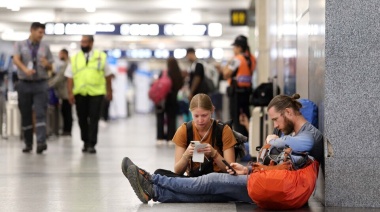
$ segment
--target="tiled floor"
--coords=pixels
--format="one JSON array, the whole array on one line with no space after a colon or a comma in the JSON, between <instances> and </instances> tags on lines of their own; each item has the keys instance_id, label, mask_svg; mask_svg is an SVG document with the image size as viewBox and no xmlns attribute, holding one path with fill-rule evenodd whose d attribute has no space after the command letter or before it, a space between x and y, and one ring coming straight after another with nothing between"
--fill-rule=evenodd
<instances>
[{"instance_id":1,"label":"tiled floor","mask_svg":"<svg viewBox=\"0 0 380 212\"><path fill-rule=\"evenodd\" d=\"M72 138L62 137L48 142L48 150L42 155L38 155L34 152L30 154L20 153L24 144L14 137L7 140L0 140L0 211L36 211L40 212L49 211L161 211L174 211L251 211L258 210L255 205L227 203L221 204L168 204L150 203L146 205L140 203L120 169L121 159L126 156L132 158L137 164L151 172L158 168L172 169L174 161L173 156L174 148L170 146L155 147L155 119L153 115L135 115L130 118L123 120L112 121L107 127L100 128L98 150L96 156L81 153L82 144L79 137L79 129L75 122ZM310 201L309 206L298 211L321 211L325 210L318 201Z\"/></svg>"}]
</instances>

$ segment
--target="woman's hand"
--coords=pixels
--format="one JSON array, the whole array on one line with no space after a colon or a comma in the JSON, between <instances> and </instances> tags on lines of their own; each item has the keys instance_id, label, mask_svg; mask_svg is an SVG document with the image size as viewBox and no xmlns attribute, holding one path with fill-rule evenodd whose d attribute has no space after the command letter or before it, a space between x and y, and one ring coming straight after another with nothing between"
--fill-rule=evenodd
<instances>
[{"instance_id":1,"label":"woman's hand","mask_svg":"<svg viewBox=\"0 0 380 212\"><path fill-rule=\"evenodd\" d=\"M211 146L213 145L207 144L206 147L198 149L199 154L200 153L204 153L206 157L210 157L215 155L215 152L218 150L216 150Z\"/></svg>"},{"instance_id":2,"label":"woman's hand","mask_svg":"<svg viewBox=\"0 0 380 212\"><path fill-rule=\"evenodd\" d=\"M190 143L183 155L185 157L188 159L190 159L193 155L194 150L195 146L194 145Z\"/></svg>"},{"instance_id":3,"label":"woman's hand","mask_svg":"<svg viewBox=\"0 0 380 212\"><path fill-rule=\"evenodd\" d=\"M248 168L240 164L236 163L231 163L230 166L236 171L236 175L244 175L248 174ZM234 171L230 169L226 166L226 169L229 174L234 175Z\"/></svg>"}]
</instances>

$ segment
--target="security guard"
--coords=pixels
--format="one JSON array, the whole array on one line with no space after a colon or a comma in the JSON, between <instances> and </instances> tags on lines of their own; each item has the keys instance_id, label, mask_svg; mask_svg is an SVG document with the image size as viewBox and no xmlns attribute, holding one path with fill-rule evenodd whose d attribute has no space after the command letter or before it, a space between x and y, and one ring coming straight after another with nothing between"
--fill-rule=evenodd
<instances>
[{"instance_id":1,"label":"security guard","mask_svg":"<svg viewBox=\"0 0 380 212\"><path fill-rule=\"evenodd\" d=\"M252 91L252 78L253 72L256 66L256 61L255 57L251 54L249 49L247 37L240 35L235 39L233 44L234 48L233 49L235 56L226 66L223 70L223 74L224 78L229 80L229 86L227 92L229 97L230 109L230 115L233 120L233 129L248 137L248 132L244 126L239 123L239 116L244 113L248 118L250 117L249 104L249 97Z\"/></svg>"},{"instance_id":2,"label":"security guard","mask_svg":"<svg viewBox=\"0 0 380 212\"><path fill-rule=\"evenodd\" d=\"M48 76L47 71L52 69L53 58L49 46L41 41L44 35L45 29L45 25L38 22L32 22L30 30L31 34L27 40L15 43L13 62L18 68L17 74L18 74L19 81L16 86L16 89L18 93L18 104L22 119L22 128L24 137L25 147L22 151L25 153L29 153L32 149L33 145L33 122L32 115L34 110L36 117L35 129L37 140L37 147L36 152L40 154L47 149L46 138L46 114L48 102Z\"/></svg>"},{"instance_id":3,"label":"security guard","mask_svg":"<svg viewBox=\"0 0 380 212\"><path fill-rule=\"evenodd\" d=\"M111 78L112 74L106 62L106 54L101 51L93 49L94 37L91 35L83 35L81 41L81 51L75 55L71 57L71 64L69 64L65 72L65 76L68 78L67 82L70 104L76 104L77 115L81 132L81 138L84 143L84 146L81 152L87 152L92 154L96 153L95 145L97 144L98 123L100 118L101 104L105 95L110 102L112 99Z\"/></svg>"}]
</instances>

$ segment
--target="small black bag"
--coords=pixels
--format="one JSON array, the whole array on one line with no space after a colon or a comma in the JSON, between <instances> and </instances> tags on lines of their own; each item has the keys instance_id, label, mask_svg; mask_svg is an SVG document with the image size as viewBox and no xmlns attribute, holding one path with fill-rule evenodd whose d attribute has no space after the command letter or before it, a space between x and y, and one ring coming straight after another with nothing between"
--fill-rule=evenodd
<instances>
[{"instance_id":1,"label":"small black bag","mask_svg":"<svg viewBox=\"0 0 380 212\"><path fill-rule=\"evenodd\" d=\"M269 82L271 83L263 83L261 84L255 89L250 97L250 104L254 106L268 106L270 102L273 98L273 83ZM280 89L277 85L277 94L281 93L280 92Z\"/></svg>"}]
</instances>

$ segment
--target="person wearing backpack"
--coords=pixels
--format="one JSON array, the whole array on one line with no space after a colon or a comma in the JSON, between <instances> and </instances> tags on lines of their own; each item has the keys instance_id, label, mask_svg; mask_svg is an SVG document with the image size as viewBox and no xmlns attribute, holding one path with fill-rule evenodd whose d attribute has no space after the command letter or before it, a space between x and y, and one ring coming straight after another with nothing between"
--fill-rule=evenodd
<instances>
[{"instance_id":1,"label":"person wearing backpack","mask_svg":"<svg viewBox=\"0 0 380 212\"><path fill-rule=\"evenodd\" d=\"M177 100L178 91L183 87L184 81L182 74L177 61L174 57L170 57L167 61L167 73L172 83L169 93L166 96L164 101L159 104L156 104L156 114L157 120L156 124L157 134L157 145L161 145L164 139L171 142L176 130L176 121L177 111L179 111L179 106ZM164 134L165 115L166 115L167 125L167 135Z\"/></svg>"},{"instance_id":2,"label":"person wearing backpack","mask_svg":"<svg viewBox=\"0 0 380 212\"><path fill-rule=\"evenodd\" d=\"M247 36L239 35L235 40L233 44L233 49L235 56L225 67L219 67L223 73L224 79L228 80L229 86L227 89L227 93L229 97L230 112L230 116L234 122L233 129L248 137L248 131L239 122L239 117L243 112L250 119L249 102L249 98L252 91L252 76L256 66L256 61L255 57L251 53L248 44Z\"/></svg>"},{"instance_id":3,"label":"person wearing backpack","mask_svg":"<svg viewBox=\"0 0 380 212\"><path fill-rule=\"evenodd\" d=\"M235 144L237 143L232 130L227 124L222 124L215 120L211 117L214 111L214 107L209 96L205 94L197 94L192 99L190 103L189 109L193 117L193 121L188 122L181 125L176 132L173 138L173 142L175 143L175 159L174 172L159 169L154 173L168 176L179 177L184 177L184 175L192 177L199 176L214 172L226 172L225 166L222 160L226 160L228 163L235 162ZM199 150L205 154L204 163L194 162L192 159L195 147L190 141L198 141L202 144L207 144L207 146ZM218 139L221 139L220 145Z\"/></svg>"},{"instance_id":4,"label":"person wearing backpack","mask_svg":"<svg viewBox=\"0 0 380 212\"><path fill-rule=\"evenodd\" d=\"M186 57L191 63L191 65L189 71L189 94L188 98L190 102L192 98L192 97L199 93L207 93L207 91L204 91L203 86L204 88L203 84L205 76L205 72L203 64L199 62L196 56L194 48L188 48L187 51Z\"/></svg>"},{"instance_id":5,"label":"person wearing backpack","mask_svg":"<svg viewBox=\"0 0 380 212\"><path fill-rule=\"evenodd\" d=\"M235 163L229 163L237 175L234 175L233 170L225 168L229 174L221 173L212 173L197 177L186 178L170 177L157 174L152 175L137 166L128 158L124 158L122 164L123 173L127 178L140 201L146 203L151 200L164 203L167 202L222 202L235 201L253 203L248 193L247 183L247 175L252 174L248 167ZM305 119L300 112L300 104L297 100L300 96L297 94L292 96L278 95L271 102L268 107L268 112L269 116L274 122L275 126L286 135L280 138L274 135L267 136L267 142L278 147L288 145L295 151L302 152L309 152L318 162L322 162L323 158L323 149L319 148L323 141L321 132L308 122ZM276 166L278 169L289 169L292 165L288 161ZM252 169L256 169L259 164L253 162ZM264 169L270 167L262 165L259 167ZM271 185L268 181L266 186L276 186L276 184ZM284 174L284 179L288 176ZM290 193L293 190L289 189Z\"/></svg>"}]
</instances>

